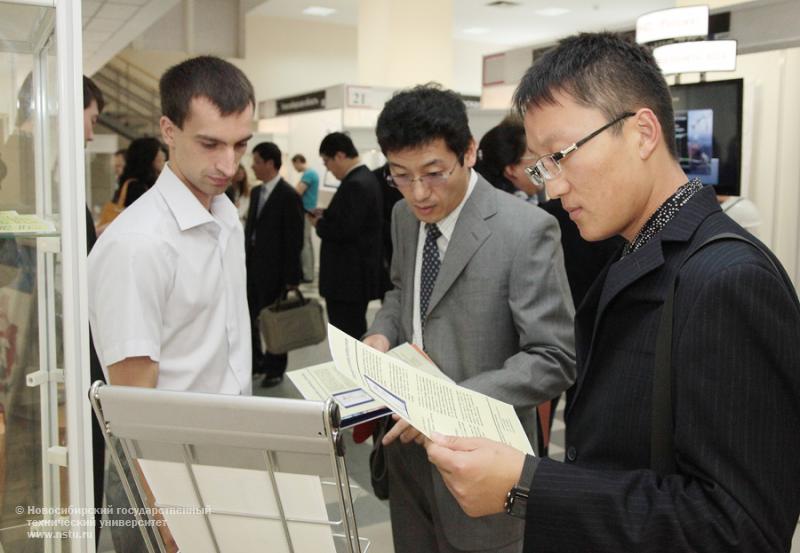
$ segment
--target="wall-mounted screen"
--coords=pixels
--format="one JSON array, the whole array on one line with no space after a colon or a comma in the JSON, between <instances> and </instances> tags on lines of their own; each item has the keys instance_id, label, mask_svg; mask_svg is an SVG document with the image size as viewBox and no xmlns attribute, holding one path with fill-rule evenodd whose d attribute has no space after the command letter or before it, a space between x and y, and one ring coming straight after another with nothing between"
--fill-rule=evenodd
<instances>
[{"instance_id":1,"label":"wall-mounted screen","mask_svg":"<svg viewBox=\"0 0 800 553\"><path fill-rule=\"evenodd\" d=\"M670 86L675 122L675 136L680 163L689 178L699 178L704 185L714 185L718 194L731 195L741 195L742 106L743 79L734 79Z\"/></svg>"}]
</instances>

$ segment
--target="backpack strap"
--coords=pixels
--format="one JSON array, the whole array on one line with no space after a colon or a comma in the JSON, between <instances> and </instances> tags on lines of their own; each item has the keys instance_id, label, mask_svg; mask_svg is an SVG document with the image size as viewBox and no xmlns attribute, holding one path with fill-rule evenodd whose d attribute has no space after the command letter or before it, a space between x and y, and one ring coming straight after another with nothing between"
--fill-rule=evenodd
<instances>
[{"instance_id":1,"label":"backpack strap","mask_svg":"<svg viewBox=\"0 0 800 553\"><path fill-rule=\"evenodd\" d=\"M712 243L724 240L736 240L749 244L758 250L768 262L790 292L794 289L788 276L775 262L763 246L743 236L730 232L714 235L695 248L686 256L677 270L664 302L660 319L656 341L652 397L650 465L653 470L662 475L676 473L674 442L674 426L672 392L673 388L672 351L674 300L678 276L684 265L698 252ZM799 311L800 307L796 294L789 293Z\"/></svg>"}]
</instances>

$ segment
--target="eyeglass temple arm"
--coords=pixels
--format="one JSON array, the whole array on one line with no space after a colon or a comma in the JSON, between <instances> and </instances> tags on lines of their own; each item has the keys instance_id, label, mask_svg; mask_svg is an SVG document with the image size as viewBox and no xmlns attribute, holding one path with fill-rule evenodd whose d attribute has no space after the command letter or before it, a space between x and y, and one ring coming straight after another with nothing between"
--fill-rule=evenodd
<instances>
[{"instance_id":1,"label":"eyeglass temple arm","mask_svg":"<svg viewBox=\"0 0 800 553\"><path fill-rule=\"evenodd\" d=\"M635 115L633 112L624 112L623 114L587 136L583 138L566 149L561 151L562 157L582 146L582 145L625 118Z\"/></svg>"}]
</instances>

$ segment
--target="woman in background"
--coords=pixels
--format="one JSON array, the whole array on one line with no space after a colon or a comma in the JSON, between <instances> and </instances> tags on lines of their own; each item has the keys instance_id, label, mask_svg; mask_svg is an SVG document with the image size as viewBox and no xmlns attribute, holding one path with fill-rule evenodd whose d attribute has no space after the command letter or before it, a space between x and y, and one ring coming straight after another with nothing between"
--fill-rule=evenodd
<instances>
[{"instance_id":1,"label":"woman in background","mask_svg":"<svg viewBox=\"0 0 800 553\"><path fill-rule=\"evenodd\" d=\"M510 116L486 133L479 143L478 160L474 169L479 173L495 187L512 194L532 203L538 203L538 194L543 191L525 174L525 168L536 160L530 156L526 156L526 144L524 128L521 122Z\"/></svg>"},{"instance_id":2,"label":"woman in background","mask_svg":"<svg viewBox=\"0 0 800 553\"><path fill-rule=\"evenodd\" d=\"M242 164L239 164L238 168L226 192L231 201L235 204L238 210L239 217L243 225L245 224L249 209L250 201L250 187L246 170Z\"/></svg>"},{"instance_id":3,"label":"woman in background","mask_svg":"<svg viewBox=\"0 0 800 553\"><path fill-rule=\"evenodd\" d=\"M130 144L126 152L125 166L118 180L118 186L113 197L113 201L117 202L123 189L127 182L127 187L125 195L124 207L128 207L153 185L158 177L166 161L166 154L160 141L155 138L147 137L133 140Z\"/></svg>"}]
</instances>

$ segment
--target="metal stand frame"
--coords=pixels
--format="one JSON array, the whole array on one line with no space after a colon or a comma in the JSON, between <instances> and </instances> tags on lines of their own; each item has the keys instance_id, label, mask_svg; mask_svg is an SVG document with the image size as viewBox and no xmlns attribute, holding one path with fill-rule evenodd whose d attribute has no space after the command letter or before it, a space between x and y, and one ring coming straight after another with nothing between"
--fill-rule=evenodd
<instances>
[{"instance_id":1,"label":"metal stand frame","mask_svg":"<svg viewBox=\"0 0 800 553\"><path fill-rule=\"evenodd\" d=\"M281 520L289 553L303 553L295 549L289 527L291 523L313 524L331 526L337 552L367 553L370 541L359 537L344 452L338 405L330 399L324 403L289 399L214 395L105 385L99 381L93 384L89 394L94 413L103 429L107 447L131 506L148 506L141 475L137 469L127 474L115 443L117 439L128 467L135 467L138 459L164 460L165 451L170 448L170 461L183 462L188 472L197 505L206 506L194 469L198 462L195 447L222 449L228 447L258 451L263 463L240 468L256 468L267 472L274 491L279 516L227 511L208 506L203 516L215 553L222 553L209 516L219 515L266 520ZM300 470L305 474L319 474L323 484L336 487L339 520L307 520L287 517L276 480L275 472L295 472L297 455L329 459L330 464L316 462L311 469ZM146 520L137 508L135 516L148 553L166 552L159 531L148 532ZM224 466L237 468L236 458L226 458ZM281 471L281 456L292 456ZM182 507L158 503L157 508ZM152 520L150 513L146 511L147 519Z\"/></svg>"}]
</instances>

